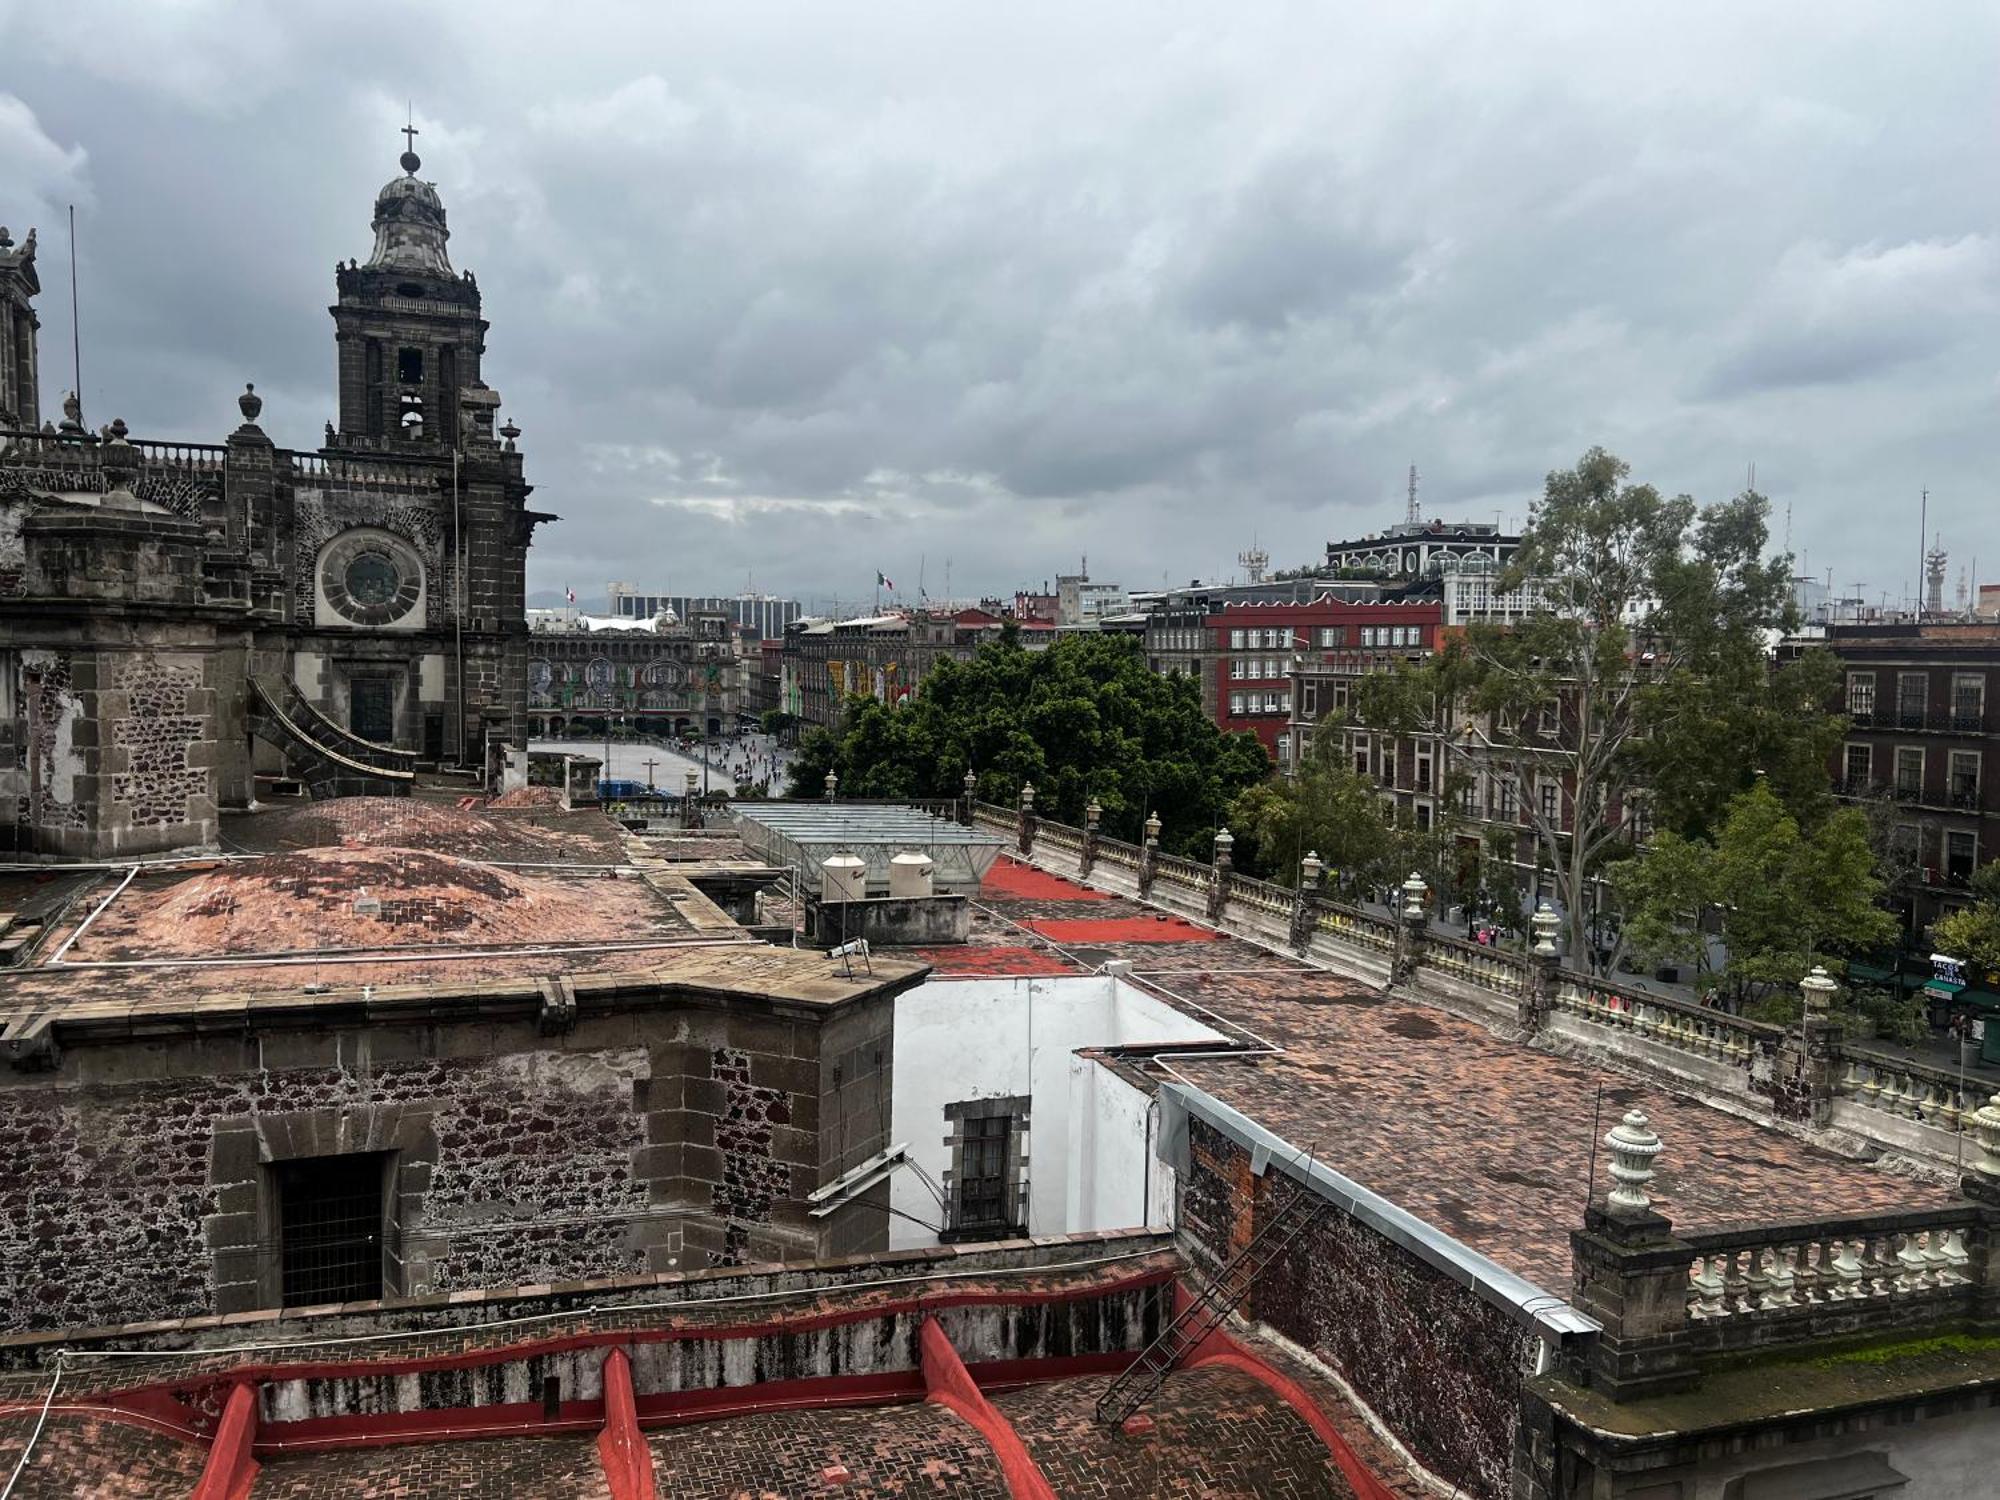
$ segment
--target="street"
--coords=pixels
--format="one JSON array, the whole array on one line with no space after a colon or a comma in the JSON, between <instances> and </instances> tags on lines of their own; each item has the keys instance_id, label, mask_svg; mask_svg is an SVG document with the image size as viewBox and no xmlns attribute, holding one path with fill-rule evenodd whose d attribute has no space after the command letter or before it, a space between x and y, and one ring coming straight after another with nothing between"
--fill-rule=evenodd
<instances>
[{"instance_id":1,"label":"street","mask_svg":"<svg viewBox=\"0 0 2000 1500\"><path fill-rule=\"evenodd\" d=\"M684 793L686 773L693 771L700 786L703 772L700 742L695 742L694 754L685 754L661 742L638 740L612 740L609 762L601 774L606 779L639 781L671 796ZM769 778L771 796L783 795L790 752L778 747L771 736L756 732L712 741L707 781L709 791L733 793L739 772L757 783ZM530 752L587 754L603 759L607 750L604 740L586 737L560 740L538 739L530 743Z\"/></svg>"}]
</instances>

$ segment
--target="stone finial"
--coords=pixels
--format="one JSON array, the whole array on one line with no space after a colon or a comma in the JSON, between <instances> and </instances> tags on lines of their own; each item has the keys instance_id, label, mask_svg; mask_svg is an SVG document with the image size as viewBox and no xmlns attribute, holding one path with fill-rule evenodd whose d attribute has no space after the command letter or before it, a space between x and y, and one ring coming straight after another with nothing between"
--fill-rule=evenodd
<instances>
[{"instance_id":1,"label":"stone finial","mask_svg":"<svg viewBox=\"0 0 2000 1500\"><path fill-rule=\"evenodd\" d=\"M1085 824L1088 829L1095 830L1099 827L1101 822L1102 808L1098 801L1093 797L1087 804L1085 810Z\"/></svg>"},{"instance_id":2,"label":"stone finial","mask_svg":"<svg viewBox=\"0 0 2000 1500\"><path fill-rule=\"evenodd\" d=\"M143 464L139 454L123 435L124 424L121 420L106 428L106 437L101 450L100 462L106 489L101 505L104 510L139 511L141 504L130 488L141 472Z\"/></svg>"},{"instance_id":3,"label":"stone finial","mask_svg":"<svg viewBox=\"0 0 2000 1500\"><path fill-rule=\"evenodd\" d=\"M971 797L976 794L978 783L977 773L969 767L963 779L963 788L966 796Z\"/></svg>"},{"instance_id":4,"label":"stone finial","mask_svg":"<svg viewBox=\"0 0 2000 1500\"><path fill-rule=\"evenodd\" d=\"M1661 1139L1651 1130L1648 1116L1635 1106L1603 1139L1611 1154L1609 1171L1615 1183L1608 1196L1608 1208L1615 1214L1636 1215L1651 1211L1651 1200L1645 1189L1655 1175L1651 1164L1663 1149Z\"/></svg>"},{"instance_id":5,"label":"stone finial","mask_svg":"<svg viewBox=\"0 0 2000 1500\"><path fill-rule=\"evenodd\" d=\"M1146 846L1151 847L1157 846L1162 828L1161 820L1156 812L1149 812L1143 826Z\"/></svg>"},{"instance_id":6,"label":"stone finial","mask_svg":"<svg viewBox=\"0 0 2000 1500\"><path fill-rule=\"evenodd\" d=\"M831 802L836 798L839 779L836 771L830 769L824 779L824 784L827 800Z\"/></svg>"},{"instance_id":7,"label":"stone finial","mask_svg":"<svg viewBox=\"0 0 2000 1500\"><path fill-rule=\"evenodd\" d=\"M1822 1021L1827 1018L1831 1002L1839 987L1822 966L1816 966L1800 981L1800 988L1803 999L1804 1015L1807 1020Z\"/></svg>"},{"instance_id":8,"label":"stone finial","mask_svg":"<svg viewBox=\"0 0 2000 1500\"><path fill-rule=\"evenodd\" d=\"M238 398L238 405L246 425L254 425L261 412L264 401L254 393L254 384L246 382L245 390Z\"/></svg>"},{"instance_id":9,"label":"stone finial","mask_svg":"<svg viewBox=\"0 0 2000 1500\"><path fill-rule=\"evenodd\" d=\"M1308 851L1300 861L1300 888L1307 892L1317 890L1325 865L1315 851Z\"/></svg>"},{"instance_id":10,"label":"stone finial","mask_svg":"<svg viewBox=\"0 0 2000 1500\"><path fill-rule=\"evenodd\" d=\"M1551 959L1558 956L1555 939L1560 926L1560 920L1550 903L1543 899L1529 921L1534 940L1533 953L1541 959Z\"/></svg>"},{"instance_id":11,"label":"stone finial","mask_svg":"<svg viewBox=\"0 0 2000 1500\"><path fill-rule=\"evenodd\" d=\"M1404 901L1402 915L1405 920L1411 922L1421 921L1424 916L1426 902L1430 893L1427 884L1418 872L1413 871L1400 887Z\"/></svg>"},{"instance_id":12,"label":"stone finial","mask_svg":"<svg viewBox=\"0 0 2000 1500\"><path fill-rule=\"evenodd\" d=\"M6 225L0 225L0 250L11 248L13 241Z\"/></svg>"},{"instance_id":13,"label":"stone finial","mask_svg":"<svg viewBox=\"0 0 2000 1500\"><path fill-rule=\"evenodd\" d=\"M521 433L521 429L510 419L500 430L501 436L505 439L504 450L510 452L516 451L516 442Z\"/></svg>"},{"instance_id":14,"label":"stone finial","mask_svg":"<svg viewBox=\"0 0 2000 1500\"><path fill-rule=\"evenodd\" d=\"M1220 828L1214 836L1213 842L1216 861L1220 863L1227 862L1233 850L1234 838L1225 825Z\"/></svg>"},{"instance_id":15,"label":"stone finial","mask_svg":"<svg viewBox=\"0 0 2000 1500\"><path fill-rule=\"evenodd\" d=\"M80 397L76 391L69 391L64 397L61 406L64 416L61 430L67 433L83 433Z\"/></svg>"},{"instance_id":16,"label":"stone finial","mask_svg":"<svg viewBox=\"0 0 2000 1500\"><path fill-rule=\"evenodd\" d=\"M1979 1157L1973 1164L1975 1172L1992 1182L2000 1182L2000 1093L1996 1093L1978 1110L1971 1115L1972 1134L1979 1150Z\"/></svg>"},{"instance_id":17,"label":"stone finial","mask_svg":"<svg viewBox=\"0 0 2000 1500\"><path fill-rule=\"evenodd\" d=\"M1032 812L1035 800L1036 792L1032 782L1024 782L1020 790L1019 799L1020 808L1024 812Z\"/></svg>"}]
</instances>

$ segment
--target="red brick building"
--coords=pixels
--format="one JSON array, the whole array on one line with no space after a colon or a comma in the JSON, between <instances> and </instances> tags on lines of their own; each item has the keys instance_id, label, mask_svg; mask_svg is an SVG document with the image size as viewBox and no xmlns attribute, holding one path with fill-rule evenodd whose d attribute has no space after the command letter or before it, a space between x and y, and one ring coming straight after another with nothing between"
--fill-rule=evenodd
<instances>
[{"instance_id":1,"label":"red brick building","mask_svg":"<svg viewBox=\"0 0 2000 1500\"><path fill-rule=\"evenodd\" d=\"M1325 598L1307 603L1226 606L1204 622L1213 643L1213 701L1216 721L1223 729L1253 731L1280 766L1292 764L1293 673L1298 665L1380 655L1384 659L1434 649L1442 620L1441 604L1359 603Z\"/></svg>"}]
</instances>

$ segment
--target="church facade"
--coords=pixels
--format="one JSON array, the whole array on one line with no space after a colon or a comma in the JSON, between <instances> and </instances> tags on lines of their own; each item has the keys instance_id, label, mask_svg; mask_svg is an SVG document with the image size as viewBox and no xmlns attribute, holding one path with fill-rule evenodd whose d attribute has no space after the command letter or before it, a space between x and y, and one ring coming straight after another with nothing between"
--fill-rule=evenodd
<instances>
[{"instance_id":1,"label":"church facade","mask_svg":"<svg viewBox=\"0 0 2000 1500\"><path fill-rule=\"evenodd\" d=\"M278 447L257 424L263 402L249 386L239 399L241 422L221 443L150 441L131 435L122 419L92 432L71 396L59 421L44 419L39 400L34 236L17 246L0 230L0 820L0 850L103 856L212 842L220 808L253 801L259 774L298 776L316 793L404 791L420 765L483 765L491 742L522 738L527 700L526 556L535 526L554 517L530 509L516 427L499 425L499 396L481 379L487 327L475 278L452 268L445 208L408 150L400 174L376 195L370 256L336 264L337 415L316 451Z\"/></svg>"}]
</instances>

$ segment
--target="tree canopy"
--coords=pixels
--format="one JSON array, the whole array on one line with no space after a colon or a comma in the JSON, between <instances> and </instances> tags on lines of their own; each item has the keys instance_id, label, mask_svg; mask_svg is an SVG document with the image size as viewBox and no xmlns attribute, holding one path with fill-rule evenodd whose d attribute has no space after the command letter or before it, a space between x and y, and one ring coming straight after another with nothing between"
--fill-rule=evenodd
<instances>
[{"instance_id":1,"label":"tree canopy","mask_svg":"<svg viewBox=\"0 0 2000 1500\"><path fill-rule=\"evenodd\" d=\"M1206 859L1213 834L1238 794L1270 773L1268 756L1253 735L1225 733L1204 713L1198 684L1180 675L1161 677L1149 669L1137 641L1114 635L1078 635L1033 652L1006 638L984 646L970 663L942 662L924 679L920 693L893 707L865 697L849 700L839 731L815 730L804 735L792 767L792 796L818 796L828 769L838 772L841 795L880 798L942 798L959 796L968 766L976 773L980 798L1012 805L1025 781L1034 783L1038 812L1078 825L1091 798L1099 801L1105 834L1137 842L1149 809L1162 818L1162 848Z\"/></svg>"},{"instance_id":2,"label":"tree canopy","mask_svg":"<svg viewBox=\"0 0 2000 1500\"><path fill-rule=\"evenodd\" d=\"M1972 881L1974 900L1969 904L1940 918L1933 926L1933 939L1939 951L1964 961L1975 975L1983 976L2000 969L2000 863L1989 863L1979 869Z\"/></svg>"},{"instance_id":3,"label":"tree canopy","mask_svg":"<svg viewBox=\"0 0 2000 1500\"><path fill-rule=\"evenodd\" d=\"M1863 812L1841 808L1806 830L1771 788L1761 781L1733 799L1713 839L1689 839L1671 830L1660 834L1643 855L1613 864L1607 874L1624 910L1623 942L1653 961L1691 964L1698 984L1743 1007L1780 995L1788 1006L1799 980L1815 965L1892 940L1896 921L1876 904L1881 891ZM1727 955L1719 969L1712 961L1706 931L1717 929Z\"/></svg>"},{"instance_id":4,"label":"tree canopy","mask_svg":"<svg viewBox=\"0 0 2000 1500\"><path fill-rule=\"evenodd\" d=\"M1356 698L1359 717L1374 728L1440 734L1457 769L1510 785L1567 915L1571 953L1596 955L1585 937L1591 885L1606 863L1632 847L1639 787L1651 798L1655 823L1694 838L1712 827L1724 806L1761 770L1802 802L1824 797L1827 733L1821 708L1826 667L1802 662L1774 679L1768 670L1768 632L1788 619L1789 558L1765 558L1768 502L1752 491L1708 506L1631 482L1624 461L1594 447L1571 469L1551 472L1500 588L1531 590L1535 607L1507 624L1476 623L1423 663L1364 679ZM1552 781L1558 789L1549 813L1539 789Z\"/></svg>"},{"instance_id":5,"label":"tree canopy","mask_svg":"<svg viewBox=\"0 0 2000 1500\"><path fill-rule=\"evenodd\" d=\"M1232 833L1238 837L1240 861L1289 885L1296 883L1300 858L1310 850L1318 855L1338 888L1387 883L1392 877L1398 842L1374 783L1347 763L1337 726L1320 725L1307 755L1292 777L1271 779L1242 792L1229 816Z\"/></svg>"}]
</instances>

